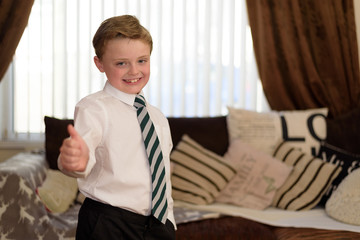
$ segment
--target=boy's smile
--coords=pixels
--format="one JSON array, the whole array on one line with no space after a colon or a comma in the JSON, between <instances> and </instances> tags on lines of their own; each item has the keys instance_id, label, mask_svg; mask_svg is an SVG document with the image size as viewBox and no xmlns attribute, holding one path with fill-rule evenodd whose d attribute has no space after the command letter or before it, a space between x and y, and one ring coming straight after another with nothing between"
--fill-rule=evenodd
<instances>
[{"instance_id":1,"label":"boy's smile","mask_svg":"<svg viewBox=\"0 0 360 240\"><path fill-rule=\"evenodd\" d=\"M148 82L150 74L150 46L141 40L124 38L116 38L106 42L104 54L100 60L96 55L94 58L95 64L100 71L105 73L110 84L114 87L123 92L130 94L138 94Z\"/></svg>"},{"instance_id":2,"label":"boy's smile","mask_svg":"<svg viewBox=\"0 0 360 240\"><path fill-rule=\"evenodd\" d=\"M125 79L123 80L129 83L134 83L140 80L138 77L137 79L129 80L127 79Z\"/></svg>"}]
</instances>

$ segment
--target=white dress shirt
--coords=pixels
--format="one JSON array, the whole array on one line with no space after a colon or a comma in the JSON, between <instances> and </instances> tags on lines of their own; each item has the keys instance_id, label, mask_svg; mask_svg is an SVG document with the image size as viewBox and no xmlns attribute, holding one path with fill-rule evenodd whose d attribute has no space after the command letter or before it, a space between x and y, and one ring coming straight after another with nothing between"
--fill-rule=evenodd
<instances>
[{"instance_id":1,"label":"white dress shirt","mask_svg":"<svg viewBox=\"0 0 360 240\"><path fill-rule=\"evenodd\" d=\"M88 145L90 157L85 172L73 172L69 174L78 178L79 189L85 196L98 201L147 216L151 214L151 205L152 185L150 168L135 108L133 105L136 95L122 92L113 87L108 81L103 90L85 97L76 105L74 121L75 128ZM171 196L170 167L170 152L172 148L172 143L169 125L165 116L156 108L147 103L147 110L154 124L161 146L165 163L168 209L168 218L176 228L173 212L173 200Z\"/></svg>"}]
</instances>

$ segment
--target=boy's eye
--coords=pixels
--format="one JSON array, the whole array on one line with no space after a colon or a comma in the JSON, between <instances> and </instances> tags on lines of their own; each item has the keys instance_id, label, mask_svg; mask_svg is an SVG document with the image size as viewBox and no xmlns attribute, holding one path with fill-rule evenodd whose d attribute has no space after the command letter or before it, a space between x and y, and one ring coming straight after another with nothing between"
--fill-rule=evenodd
<instances>
[{"instance_id":1,"label":"boy's eye","mask_svg":"<svg viewBox=\"0 0 360 240\"><path fill-rule=\"evenodd\" d=\"M122 66L126 65L126 63L124 62L118 62L117 65Z\"/></svg>"},{"instance_id":2,"label":"boy's eye","mask_svg":"<svg viewBox=\"0 0 360 240\"><path fill-rule=\"evenodd\" d=\"M139 60L139 63L146 63L148 61L146 59L143 59Z\"/></svg>"}]
</instances>

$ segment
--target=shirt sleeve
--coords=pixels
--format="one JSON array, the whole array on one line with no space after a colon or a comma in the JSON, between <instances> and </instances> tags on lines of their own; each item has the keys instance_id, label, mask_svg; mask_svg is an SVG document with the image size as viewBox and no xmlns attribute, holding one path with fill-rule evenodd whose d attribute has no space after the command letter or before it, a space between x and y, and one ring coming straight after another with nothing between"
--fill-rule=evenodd
<instances>
[{"instance_id":1,"label":"shirt sleeve","mask_svg":"<svg viewBox=\"0 0 360 240\"><path fill-rule=\"evenodd\" d=\"M75 109L74 120L74 126L76 130L83 139L87 145L89 150L89 159L86 168L83 172L76 171L70 172L63 169L62 168L60 161L58 161L58 166L61 171L66 175L78 178L83 178L87 177L96 163L96 159L95 155L96 149L102 142L106 116L104 109L99 105L93 102L81 101L83 102L78 103Z\"/></svg>"}]
</instances>

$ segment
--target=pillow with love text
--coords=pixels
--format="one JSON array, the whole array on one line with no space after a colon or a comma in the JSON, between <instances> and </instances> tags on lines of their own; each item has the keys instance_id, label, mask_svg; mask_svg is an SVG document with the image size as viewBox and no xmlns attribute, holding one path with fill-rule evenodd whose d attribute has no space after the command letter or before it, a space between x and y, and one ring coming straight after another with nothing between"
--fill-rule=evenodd
<instances>
[{"instance_id":1,"label":"pillow with love text","mask_svg":"<svg viewBox=\"0 0 360 240\"><path fill-rule=\"evenodd\" d=\"M303 110L285 111L258 112L228 107L229 115L228 113L227 120L229 139L230 143L239 137L243 142L252 146L257 149L269 154L273 154L276 144L281 141L290 142L298 147L304 152L315 156L319 150L321 141L326 140L326 120L328 109L324 108Z\"/></svg>"}]
</instances>

